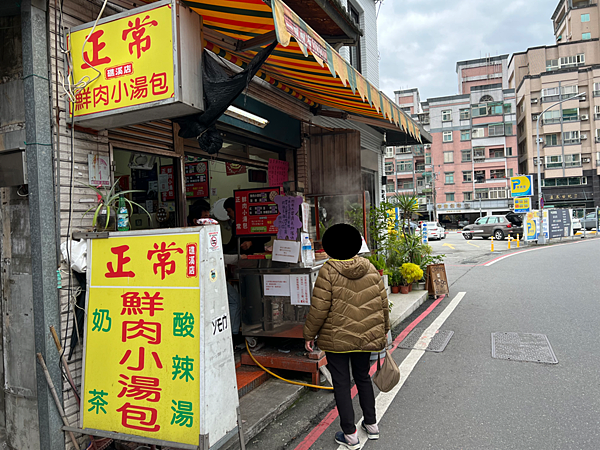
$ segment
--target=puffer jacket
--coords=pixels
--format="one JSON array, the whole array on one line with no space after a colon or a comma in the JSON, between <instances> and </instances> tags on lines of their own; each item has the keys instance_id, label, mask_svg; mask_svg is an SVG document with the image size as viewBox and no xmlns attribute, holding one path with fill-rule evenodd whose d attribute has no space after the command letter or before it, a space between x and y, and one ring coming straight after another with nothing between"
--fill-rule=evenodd
<instances>
[{"instance_id":1,"label":"puffer jacket","mask_svg":"<svg viewBox=\"0 0 600 450\"><path fill-rule=\"evenodd\" d=\"M380 275L373 265L366 258L356 257L346 261L329 260L320 270L313 292L310 311L304 326L303 334L305 340L313 340L318 333L318 348L325 351L342 353L346 352L363 351L375 352L383 350L386 345L387 333L390 329L387 293Z\"/></svg>"}]
</instances>

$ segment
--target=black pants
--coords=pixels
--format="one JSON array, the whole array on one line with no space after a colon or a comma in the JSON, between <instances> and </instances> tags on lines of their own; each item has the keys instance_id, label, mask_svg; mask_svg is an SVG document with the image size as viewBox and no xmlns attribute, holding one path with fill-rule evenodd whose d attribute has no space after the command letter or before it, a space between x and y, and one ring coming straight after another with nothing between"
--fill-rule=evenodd
<instances>
[{"instance_id":1,"label":"black pants","mask_svg":"<svg viewBox=\"0 0 600 450\"><path fill-rule=\"evenodd\" d=\"M364 422L369 425L376 424L375 398L371 379L369 375L370 363L370 352L334 353L326 352L328 362L327 366L332 375L334 391L334 395L340 418L341 427L344 434L353 434L356 430L354 413L351 394L350 363L352 367L352 373L358 392L360 405L363 412Z\"/></svg>"}]
</instances>

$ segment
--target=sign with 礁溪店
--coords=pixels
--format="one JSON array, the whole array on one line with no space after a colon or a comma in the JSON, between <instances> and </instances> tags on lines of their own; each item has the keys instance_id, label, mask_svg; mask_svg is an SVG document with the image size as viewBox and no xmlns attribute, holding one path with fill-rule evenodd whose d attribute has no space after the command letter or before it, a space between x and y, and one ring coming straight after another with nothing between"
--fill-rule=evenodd
<instances>
[{"instance_id":1,"label":"sign with \u7901\u6eaa\u5e97","mask_svg":"<svg viewBox=\"0 0 600 450\"><path fill-rule=\"evenodd\" d=\"M230 333L220 333L230 327L222 253L211 250L211 238L221 239L218 226L205 226L199 231L190 233L180 230L111 233L109 239L91 239L88 252L88 279L87 318L84 347L84 377L82 389L82 428L132 435L156 441L198 446L200 436L209 434L210 440L215 442L236 428L237 389Z\"/></svg>"},{"instance_id":2,"label":"sign with \u7901\u6eaa\u5e97","mask_svg":"<svg viewBox=\"0 0 600 450\"><path fill-rule=\"evenodd\" d=\"M200 40L200 17L194 12L172 0L165 0L101 19L96 26L91 23L72 28L68 36L69 49L72 60L72 84L85 84L73 91L74 101L71 105L71 113L77 121L94 128L107 128L156 119L173 117L200 112L203 108L201 76L201 45L194 44L194 40ZM185 48L185 55L180 54Z\"/></svg>"}]
</instances>

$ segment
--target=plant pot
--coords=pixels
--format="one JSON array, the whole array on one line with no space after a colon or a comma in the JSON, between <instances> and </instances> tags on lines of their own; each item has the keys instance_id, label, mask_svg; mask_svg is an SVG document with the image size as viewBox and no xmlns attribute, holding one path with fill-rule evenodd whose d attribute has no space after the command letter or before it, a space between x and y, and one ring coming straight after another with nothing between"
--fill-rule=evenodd
<instances>
[{"instance_id":1,"label":"plant pot","mask_svg":"<svg viewBox=\"0 0 600 450\"><path fill-rule=\"evenodd\" d=\"M411 292L412 292L413 285L411 284L409 285L408 286L408 291Z\"/></svg>"},{"instance_id":2,"label":"plant pot","mask_svg":"<svg viewBox=\"0 0 600 450\"><path fill-rule=\"evenodd\" d=\"M392 286L391 288L391 292L397 294L399 292L400 288L399 286Z\"/></svg>"},{"instance_id":3,"label":"plant pot","mask_svg":"<svg viewBox=\"0 0 600 450\"><path fill-rule=\"evenodd\" d=\"M380 269L382 270L378 270L378 271L381 277L382 276L384 275L384 269Z\"/></svg>"},{"instance_id":4,"label":"plant pot","mask_svg":"<svg viewBox=\"0 0 600 450\"><path fill-rule=\"evenodd\" d=\"M403 294L407 294L411 291L410 290L409 286L403 285L401 286L400 287L400 293Z\"/></svg>"},{"instance_id":5,"label":"plant pot","mask_svg":"<svg viewBox=\"0 0 600 450\"><path fill-rule=\"evenodd\" d=\"M96 231L100 232L105 231L116 231L116 212L114 207L111 207L110 211L110 215L107 227L106 222L107 213L106 215L106 209L102 208L100 212L97 217L96 226Z\"/></svg>"}]
</instances>

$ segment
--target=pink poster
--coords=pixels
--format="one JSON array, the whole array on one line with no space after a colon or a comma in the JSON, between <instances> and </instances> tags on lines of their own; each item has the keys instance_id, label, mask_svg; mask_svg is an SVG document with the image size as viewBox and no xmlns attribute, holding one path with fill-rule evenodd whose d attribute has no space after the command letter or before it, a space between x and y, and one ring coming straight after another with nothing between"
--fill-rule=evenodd
<instances>
[{"instance_id":1,"label":"pink poster","mask_svg":"<svg viewBox=\"0 0 600 450\"><path fill-rule=\"evenodd\" d=\"M288 181L288 172L289 164L288 162L274 159L269 159L268 170L268 179L270 187L282 187L284 182Z\"/></svg>"}]
</instances>

